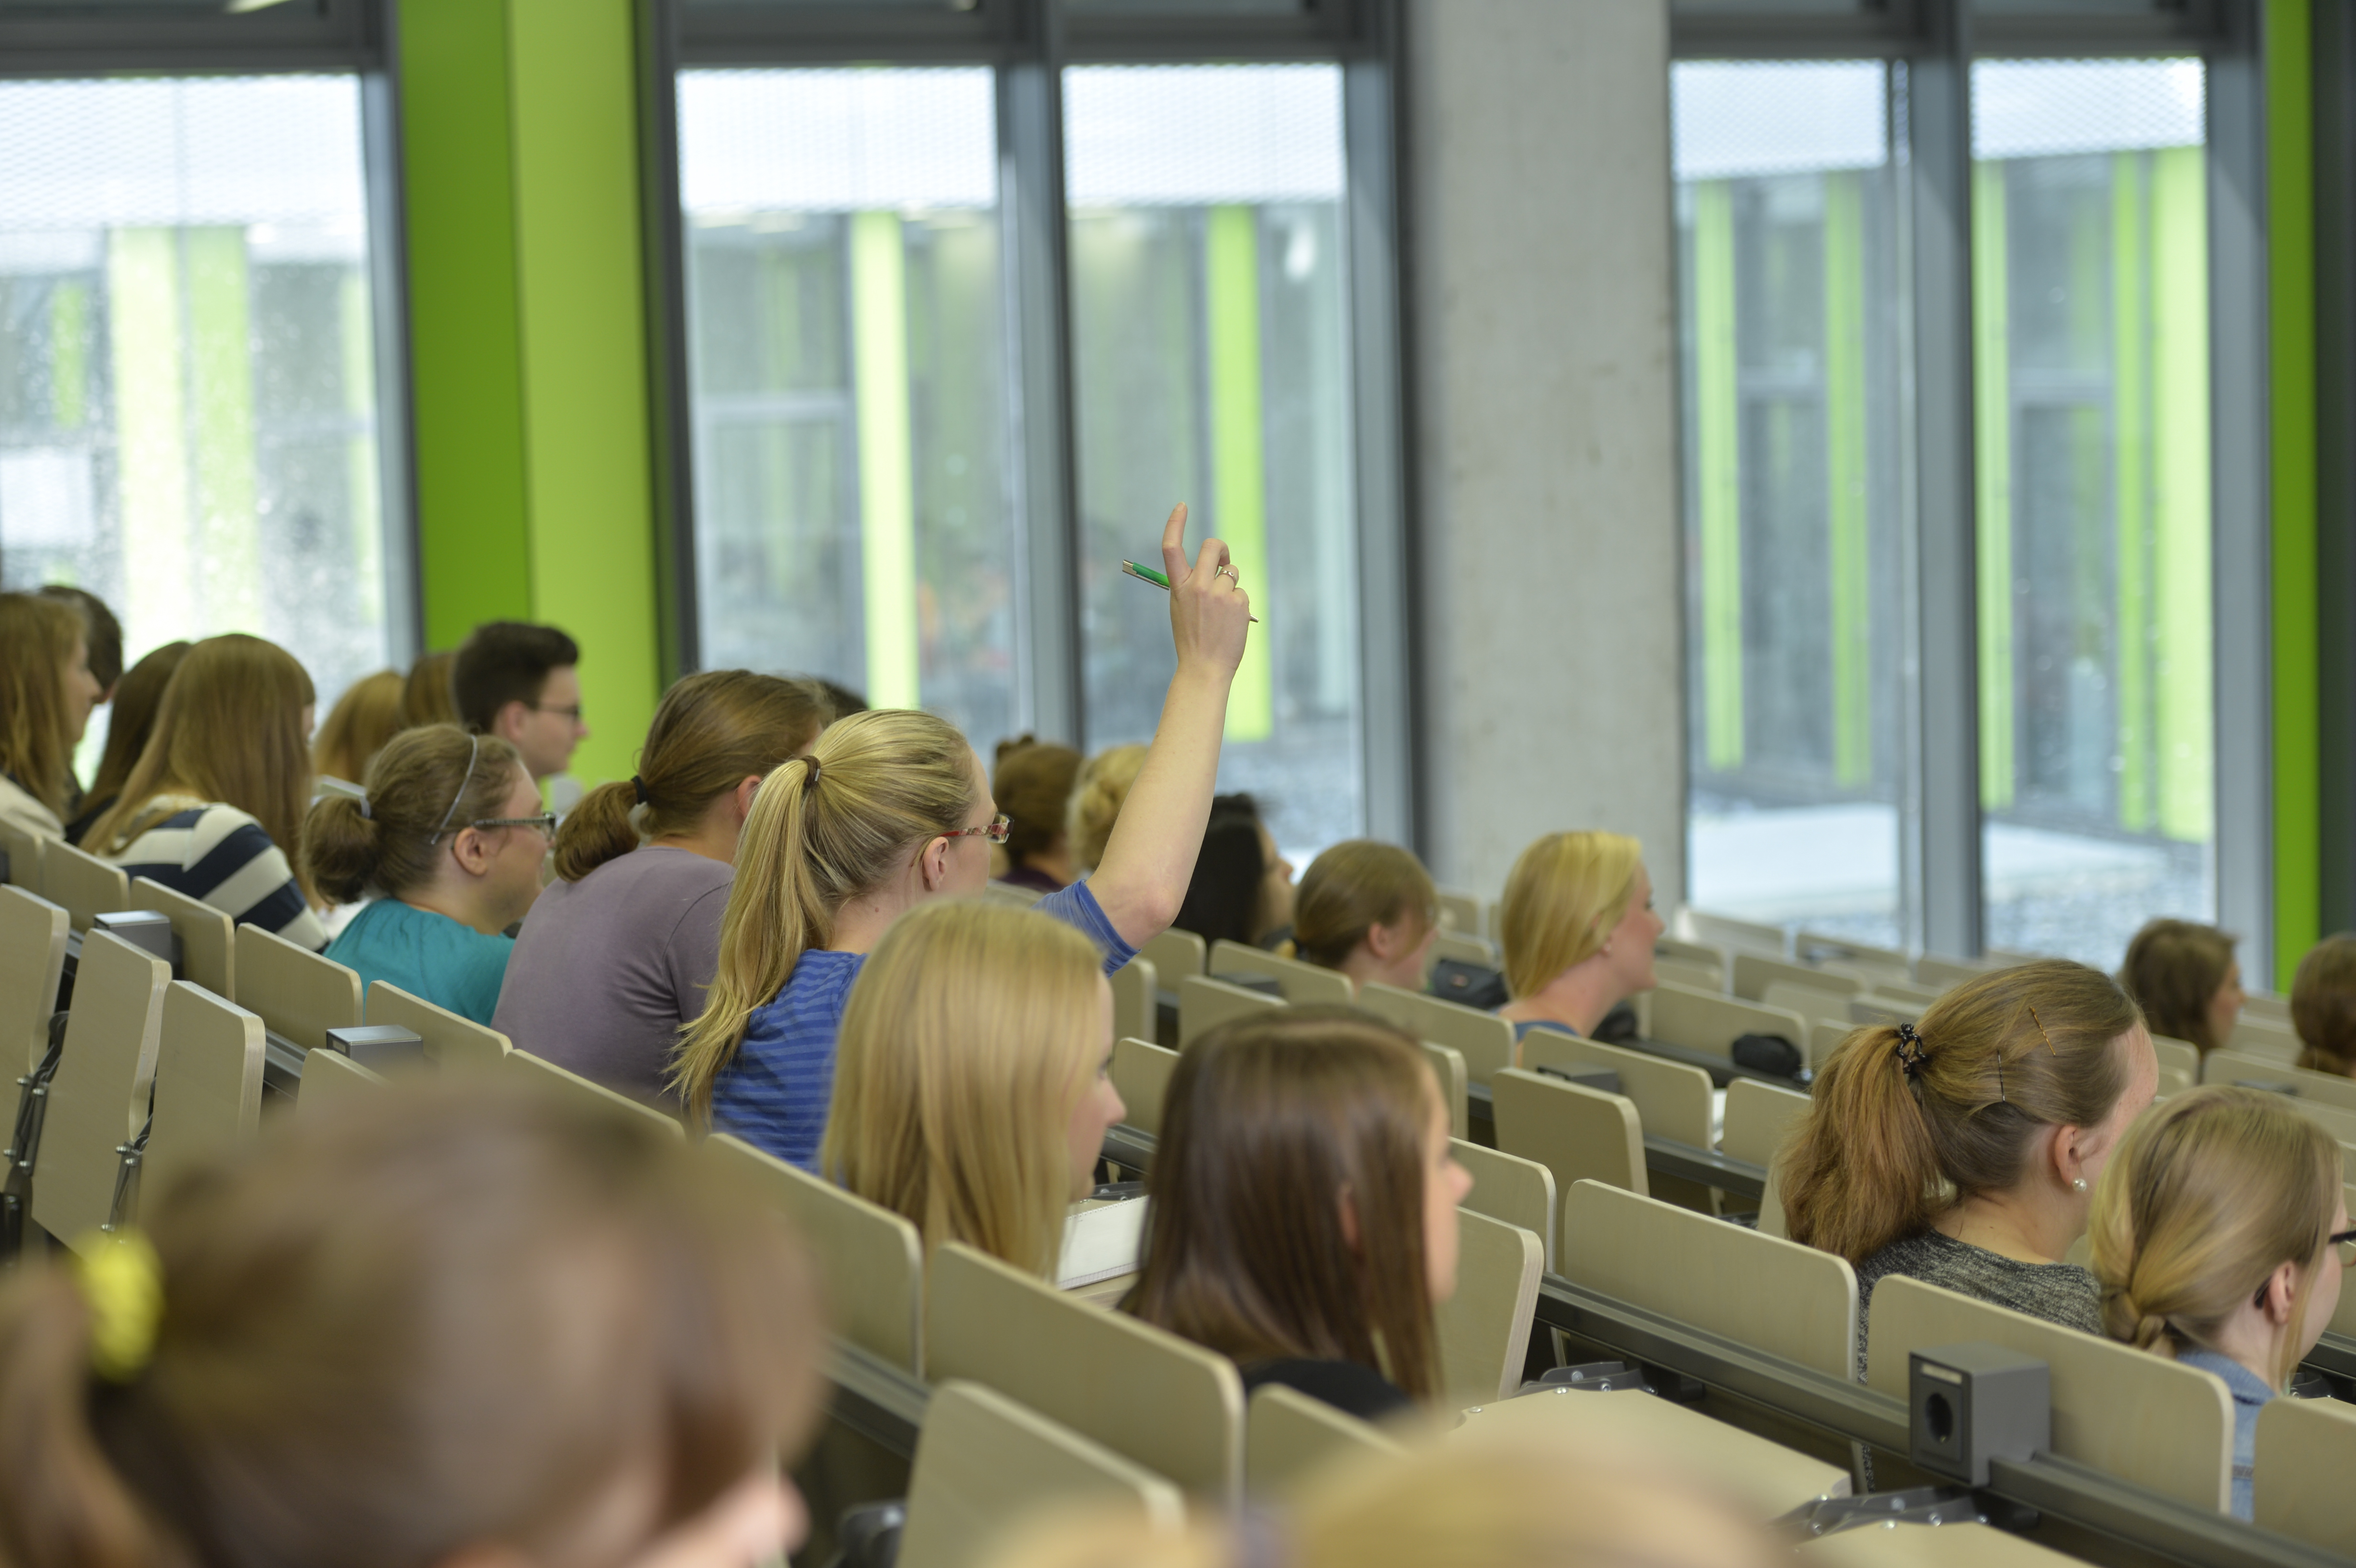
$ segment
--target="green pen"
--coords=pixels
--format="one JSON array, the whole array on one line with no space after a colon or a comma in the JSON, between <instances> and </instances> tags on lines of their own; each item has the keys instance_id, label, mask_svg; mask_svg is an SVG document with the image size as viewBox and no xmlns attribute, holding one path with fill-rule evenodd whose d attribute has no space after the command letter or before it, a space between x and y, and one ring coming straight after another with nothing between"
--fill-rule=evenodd
<instances>
[{"instance_id":1,"label":"green pen","mask_svg":"<svg viewBox=\"0 0 2356 1568\"><path fill-rule=\"evenodd\" d=\"M1122 560L1120 569L1127 574L1168 592L1172 586L1169 579L1162 572L1130 560ZM1257 616L1247 616L1250 624L1258 624Z\"/></svg>"}]
</instances>

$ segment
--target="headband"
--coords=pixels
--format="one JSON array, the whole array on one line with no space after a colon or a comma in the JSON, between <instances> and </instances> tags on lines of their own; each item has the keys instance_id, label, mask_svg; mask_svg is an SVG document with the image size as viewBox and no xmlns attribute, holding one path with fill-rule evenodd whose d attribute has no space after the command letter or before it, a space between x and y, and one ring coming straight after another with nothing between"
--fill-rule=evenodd
<instances>
[{"instance_id":1,"label":"headband","mask_svg":"<svg viewBox=\"0 0 2356 1568\"><path fill-rule=\"evenodd\" d=\"M434 843L446 832L451 819L461 802L470 783L479 753L479 735L470 734L470 759L460 786L435 833L428 842Z\"/></svg>"}]
</instances>

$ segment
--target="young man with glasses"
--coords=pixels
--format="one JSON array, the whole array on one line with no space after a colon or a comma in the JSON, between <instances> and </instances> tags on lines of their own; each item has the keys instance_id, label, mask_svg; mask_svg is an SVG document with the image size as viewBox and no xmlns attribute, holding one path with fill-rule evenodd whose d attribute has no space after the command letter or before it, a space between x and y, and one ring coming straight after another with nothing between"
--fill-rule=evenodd
<instances>
[{"instance_id":1,"label":"young man with glasses","mask_svg":"<svg viewBox=\"0 0 2356 1568\"><path fill-rule=\"evenodd\" d=\"M513 745L535 782L564 773L578 744L588 737L578 676L579 649L573 638L555 627L523 623L496 622L479 625L457 652L451 671L451 688L461 723L472 732L499 738Z\"/></svg>"}]
</instances>

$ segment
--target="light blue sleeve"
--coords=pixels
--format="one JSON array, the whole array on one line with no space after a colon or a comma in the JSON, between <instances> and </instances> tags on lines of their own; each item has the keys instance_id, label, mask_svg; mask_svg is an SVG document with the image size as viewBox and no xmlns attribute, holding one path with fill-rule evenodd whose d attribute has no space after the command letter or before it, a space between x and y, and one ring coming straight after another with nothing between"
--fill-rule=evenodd
<instances>
[{"instance_id":1,"label":"light blue sleeve","mask_svg":"<svg viewBox=\"0 0 2356 1568\"><path fill-rule=\"evenodd\" d=\"M1136 955L1137 950L1124 942L1083 880L1042 898L1033 908L1078 930L1091 940L1105 955L1104 968L1108 975L1119 970Z\"/></svg>"}]
</instances>

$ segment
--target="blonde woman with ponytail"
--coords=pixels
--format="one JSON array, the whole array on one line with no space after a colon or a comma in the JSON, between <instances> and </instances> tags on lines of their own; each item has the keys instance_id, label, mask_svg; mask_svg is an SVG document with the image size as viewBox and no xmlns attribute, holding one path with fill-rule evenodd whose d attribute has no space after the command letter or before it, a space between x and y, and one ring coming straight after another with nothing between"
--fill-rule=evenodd
<instances>
[{"instance_id":1,"label":"blonde woman with ponytail","mask_svg":"<svg viewBox=\"0 0 2356 1568\"><path fill-rule=\"evenodd\" d=\"M1817 1072L1811 1109L1780 1158L1780 1183L1790 1239L1842 1255L1855 1266L1859 1291L1858 1357L1861 1378L1871 1292L1880 1277L1901 1274L2089 1333L2101 1334L2100 1294L2092 1274L2062 1260L2086 1227L2091 1191L2129 1125L2155 1098L2156 1056L2137 1008L2112 978L2084 965L2057 959L1990 973L1951 988L1913 1024L1855 1029Z\"/></svg>"},{"instance_id":2,"label":"blonde woman with ponytail","mask_svg":"<svg viewBox=\"0 0 2356 1568\"><path fill-rule=\"evenodd\" d=\"M557 880L543 891L517 943L492 1021L515 1045L648 1104L665 1101L664 1079L681 1029L701 1011L717 965L720 933L742 834L761 779L787 760L808 753L831 713L826 696L810 683L739 669L688 675L667 690L650 725L632 778L593 788L566 816L557 835L553 860Z\"/></svg>"},{"instance_id":3,"label":"blonde woman with ponytail","mask_svg":"<svg viewBox=\"0 0 2356 1568\"><path fill-rule=\"evenodd\" d=\"M859 968L901 913L937 896L980 894L990 880L989 846L1007 837L979 757L950 724L918 711L884 710L856 714L829 726L807 756L787 762L766 778L754 799L723 924L717 971L704 1011L684 1033L669 1081L697 1124L734 1134L803 1168L815 1168L830 1098L838 1030ZM1154 741L1094 875L1040 900L1036 911L1076 927L1102 952L1108 972L1128 962L1140 943L1167 928L1186 890L1209 813L1228 691L1244 648L1250 605L1223 542L1206 539L1191 570L1183 554L1184 506L1170 516L1162 539L1177 665Z\"/></svg>"},{"instance_id":4,"label":"blonde woman with ponytail","mask_svg":"<svg viewBox=\"0 0 2356 1568\"><path fill-rule=\"evenodd\" d=\"M381 979L477 1022L488 1023L515 942L504 931L525 916L540 891L539 870L554 824L513 746L495 737L472 736L448 724L401 731L379 751L367 770L365 800L328 795L313 804L305 820L303 851L312 885L340 904L370 898L327 947L326 955L357 971L366 985Z\"/></svg>"},{"instance_id":5,"label":"blonde woman with ponytail","mask_svg":"<svg viewBox=\"0 0 2356 1568\"><path fill-rule=\"evenodd\" d=\"M2226 1382L2236 1421L2232 1496L2234 1516L2251 1519L2255 1428L2259 1410L2280 1392L2334 1316L2356 1236L2349 1228L2340 1149L2329 1134L2278 1096L2239 1087L2211 1084L2175 1097L2128 1130L2095 1191L2090 1233L2094 1274L2101 1283L2103 1328L2111 1338L2211 1372Z\"/></svg>"},{"instance_id":6,"label":"blonde woman with ponytail","mask_svg":"<svg viewBox=\"0 0 2356 1568\"><path fill-rule=\"evenodd\" d=\"M1126 1113L1108 1077L1112 1040L1111 995L1097 948L1074 927L1031 912L975 900L938 900L910 911L889 929L853 986L841 1028L832 1103L822 1147L821 1168L851 1192L898 1212L917 1225L928 1248L948 1240L974 1246L1033 1274L1053 1277L1069 1204L1089 1191L1105 1132Z\"/></svg>"}]
</instances>

